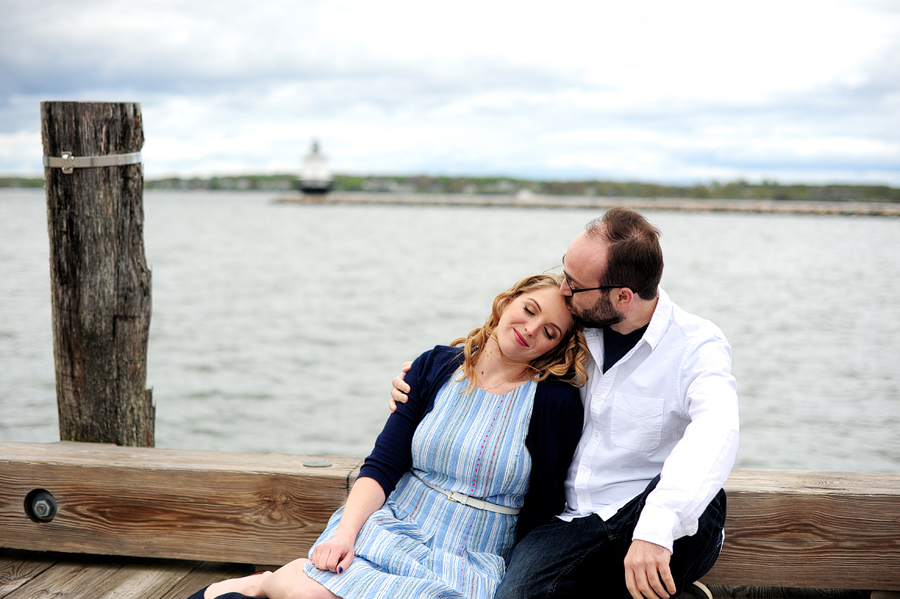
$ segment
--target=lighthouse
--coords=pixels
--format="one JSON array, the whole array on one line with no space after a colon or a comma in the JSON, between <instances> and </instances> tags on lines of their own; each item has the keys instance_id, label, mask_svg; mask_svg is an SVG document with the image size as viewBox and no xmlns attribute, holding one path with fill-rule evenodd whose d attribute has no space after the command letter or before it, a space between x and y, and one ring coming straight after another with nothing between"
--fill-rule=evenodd
<instances>
[{"instance_id":1,"label":"lighthouse","mask_svg":"<svg viewBox=\"0 0 900 599\"><path fill-rule=\"evenodd\" d=\"M324 194L331 190L332 180L325 156L320 151L318 142L313 140L311 151L305 156L301 173L300 184L301 191L306 194Z\"/></svg>"}]
</instances>

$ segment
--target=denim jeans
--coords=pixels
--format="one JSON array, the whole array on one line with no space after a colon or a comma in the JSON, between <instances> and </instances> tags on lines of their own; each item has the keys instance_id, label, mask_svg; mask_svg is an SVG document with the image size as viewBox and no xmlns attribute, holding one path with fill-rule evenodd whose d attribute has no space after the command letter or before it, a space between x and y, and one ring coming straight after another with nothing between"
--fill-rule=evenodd
<instances>
[{"instance_id":1,"label":"denim jeans","mask_svg":"<svg viewBox=\"0 0 900 599\"><path fill-rule=\"evenodd\" d=\"M633 533L646 498L659 481L657 476L640 496L635 498L605 522L595 514L568 522L557 520L534 529L515 547L505 576L494 599L559 598L630 598L625 582L624 559L630 545ZM670 567L678 592L707 573L712 567L721 551L726 510L725 490L720 490L700 518L696 535L679 538L674 543Z\"/></svg>"}]
</instances>

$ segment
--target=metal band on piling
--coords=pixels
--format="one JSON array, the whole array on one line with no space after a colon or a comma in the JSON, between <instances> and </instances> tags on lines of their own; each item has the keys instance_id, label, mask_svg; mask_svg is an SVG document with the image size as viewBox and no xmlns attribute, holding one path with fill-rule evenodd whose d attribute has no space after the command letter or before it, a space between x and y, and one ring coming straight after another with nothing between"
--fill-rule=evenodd
<instances>
[{"instance_id":1,"label":"metal band on piling","mask_svg":"<svg viewBox=\"0 0 900 599\"><path fill-rule=\"evenodd\" d=\"M85 168L100 167L121 166L137 164L141 164L141 152L136 152L123 154L79 157L73 156L71 152L62 152L60 157L48 156L43 156L43 166L53 168L62 168L62 172L66 174L72 174L74 168Z\"/></svg>"}]
</instances>

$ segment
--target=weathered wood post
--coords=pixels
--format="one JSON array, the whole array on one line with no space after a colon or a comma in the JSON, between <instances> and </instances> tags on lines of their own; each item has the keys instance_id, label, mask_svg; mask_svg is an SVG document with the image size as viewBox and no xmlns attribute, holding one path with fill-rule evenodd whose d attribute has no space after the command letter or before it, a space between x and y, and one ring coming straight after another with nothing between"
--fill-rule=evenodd
<instances>
[{"instance_id":1,"label":"weathered wood post","mask_svg":"<svg viewBox=\"0 0 900 599\"><path fill-rule=\"evenodd\" d=\"M41 102L41 118L50 247L52 304L57 396L61 440L110 443L119 445L153 447L155 410L150 390L146 390L146 358L151 306L150 273L146 265L143 242L142 169L139 159L144 137L139 103Z\"/></svg>"}]
</instances>

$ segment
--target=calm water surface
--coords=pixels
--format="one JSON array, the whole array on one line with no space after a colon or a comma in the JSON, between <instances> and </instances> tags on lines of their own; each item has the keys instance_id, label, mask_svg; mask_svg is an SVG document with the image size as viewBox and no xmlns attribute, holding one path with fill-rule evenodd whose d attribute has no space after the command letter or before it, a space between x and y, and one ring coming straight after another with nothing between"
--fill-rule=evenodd
<instances>
[{"instance_id":1,"label":"calm water surface","mask_svg":"<svg viewBox=\"0 0 900 599\"><path fill-rule=\"evenodd\" d=\"M390 381L402 362L470 330L485 320L492 296L522 276L557 266L571 238L597 213L592 211L489 208L295 205L273 203L274 194L146 192L145 248L152 275L153 307L147 375L157 406L157 447L318 454L366 455L386 418ZM649 219L662 229L666 265L663 286L680 306L717 322L731 342L741 405L742 430L739 467L900 472L900 218L646 212ZM42 190L0 190L0 441L58 441L50 314L49 253L44 195Z\"/></svg>"}]
</instances>

